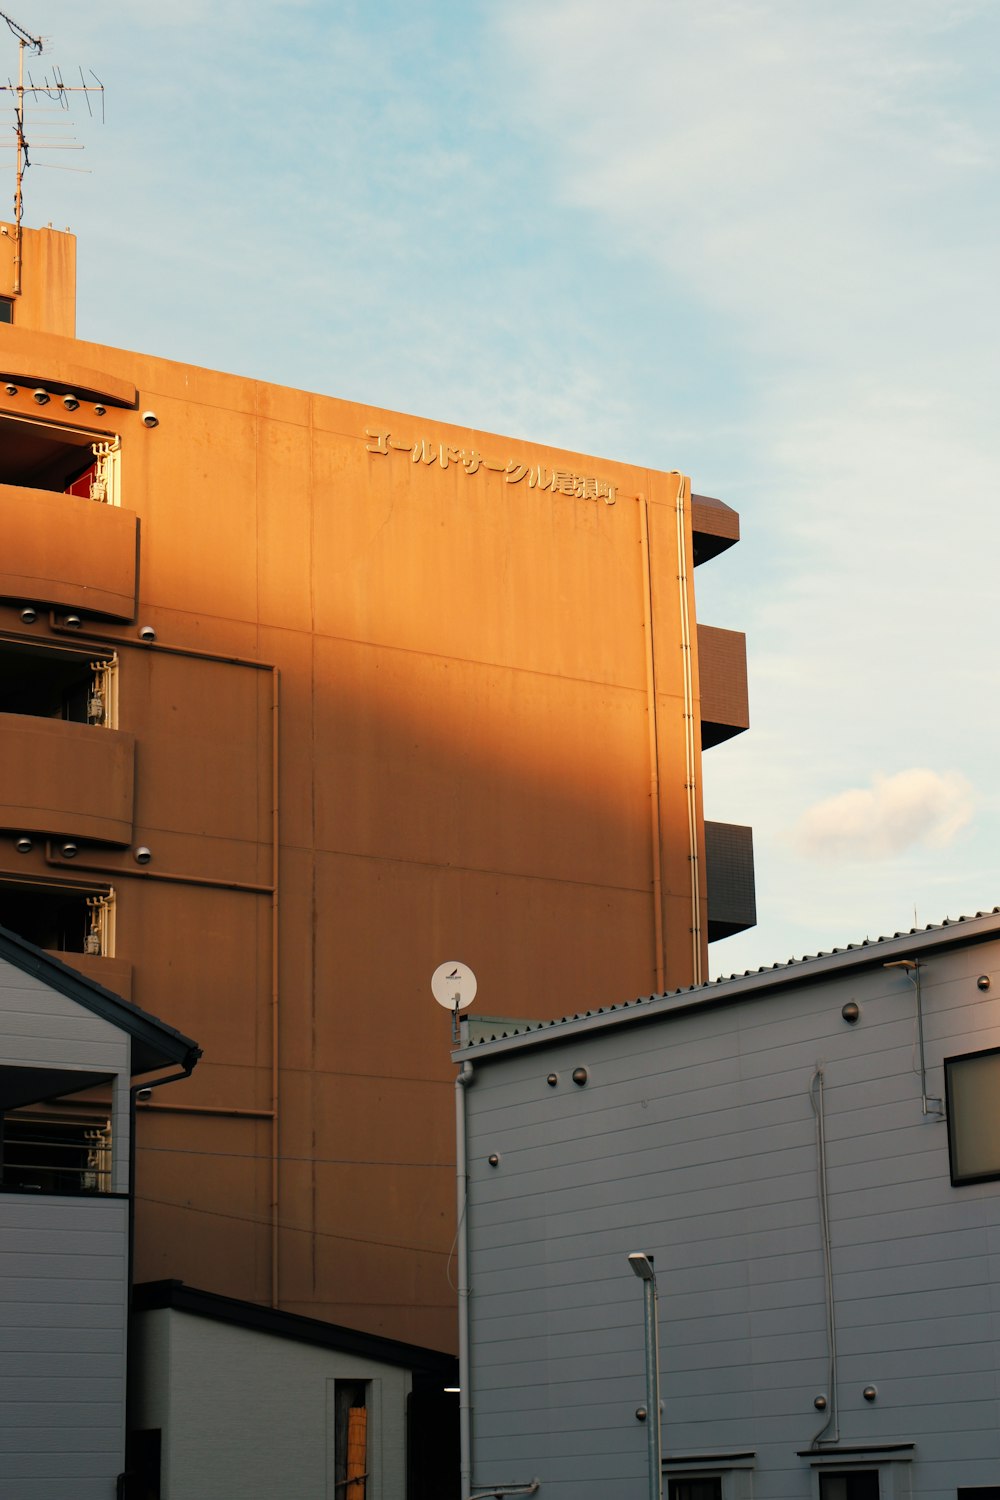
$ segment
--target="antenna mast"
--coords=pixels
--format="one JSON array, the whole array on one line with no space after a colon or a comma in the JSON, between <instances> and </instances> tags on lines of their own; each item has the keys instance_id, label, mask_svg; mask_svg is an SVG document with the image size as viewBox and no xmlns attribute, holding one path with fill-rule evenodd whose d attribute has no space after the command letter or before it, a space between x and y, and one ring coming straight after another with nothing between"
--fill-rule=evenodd
<instances>
[{"instance_id":1,"label":"antenna mast","mask_svg":"<svg viewBox=\"0 0 1000 1500\"><path fill-rule=\"evenodd\" d=\"M52 80L46 75L41 84L36 84L29 73L27 85L24 80L24 54L27 47L40 56L44 46L42 38L33 36L1 9L0 18L16 38L19 46L18 83L0 84L0 92L13 93L15 101L16 180L14 202L15 237L13 293L19 296L21 292L23 194L23 172L31 165L24 125L26 94L36 98L43 96L57 103L64 109L69 108L68 93L83 92L91 115L89 93L101 94L103 119L103 85L91 71L94 83L87 84L81 68L79 85L66 85L57 66L53 68ZM55 143L47 142L42 149L53 149Z\"/></svg>"}]
</instances>

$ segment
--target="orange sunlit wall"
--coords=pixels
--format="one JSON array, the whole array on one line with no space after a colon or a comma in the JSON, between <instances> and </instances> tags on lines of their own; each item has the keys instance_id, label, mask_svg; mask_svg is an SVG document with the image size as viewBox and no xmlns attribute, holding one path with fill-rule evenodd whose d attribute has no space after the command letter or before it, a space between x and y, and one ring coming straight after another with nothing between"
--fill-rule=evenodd
<instances>
[{"instance_id":1,"label":"orange sunlit wall","mask_svg":"<svg viewBox=\"0 0 1000 1500\"><path fill-rule=\"evenodd\" d=\"M451 1019L430 997L430 973L446 958L468 962L480 980L475 1015L550 1017L704 979L709 919L700 769L700 687L693 585L694 506L686 479L81 342L15 304L13 325L0 327L0 527L0 648L61 663L97 653L114 664L115 719L28 734L0 713L0 775L23 788L0 812L0 923L4 886L114 890L114 934L100 953L63 956L198 1040L205 1055L193 1078L139 1109L136 1270L443 1349L453 1345L454 1299L446 1269L455 1226ZM117 505L90 500L92 435L119 440ZM101 751L84 779L70 736ZM24 287L33 286L28 232Z\"/></svg>"}]
</instances>

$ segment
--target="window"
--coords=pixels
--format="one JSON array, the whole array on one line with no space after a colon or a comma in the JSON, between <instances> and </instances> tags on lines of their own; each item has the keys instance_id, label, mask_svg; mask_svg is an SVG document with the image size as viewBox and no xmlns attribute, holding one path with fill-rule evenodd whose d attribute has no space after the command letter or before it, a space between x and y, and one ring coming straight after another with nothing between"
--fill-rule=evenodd
<instances>
[{"instance_id":1,"label":"window","mask_svg":"<svg viewBox=\"0 0 1000 1500\"><path fill-rule=\"evenodd\" d=\"M0 297L0 323L10 324L13 323L13 301L5 297Z\"/></svg>"},{"instance_id":2,"label":"window","mask_svg":"<svg viewBox=\"0 0 1000 1500\"><path fill-rule=\"evenodd\" d=\"M1000 1178L1000 1047L945 1059L944 1063L951 1177L953 1186Z\"/></svg>"},{"instance_id":3,"label":"window","mask_svg":"<svg viewBox=\"0 0 1000 1500\"><path fill-rule=\"evenodd\" d=\"M26 416L3 413L0 417L0 484L71 494L113 505L120 505L120 468L121 446L117 436Z\"/></svg>"},{"instance_id":4,"label":"window","mask_svg":"<svg viewBox=\"0 0 1000 1500\"><path fill-rule=\"evenodd\" d=\"M344 1500L367 1500L368 1456L367 1426L368 1420L367 1381L336 1380L335 1385L335 1474L336 1494L344 1496Z\"/></svg>"},{"instance_id":5,"label":"window","mask_svg":"<svg viewBox=\"0 0 1000 1500\"><path fill-rule=\"evenodd\" d=\"M880 1492L878 1470L852 1470L839 1472L824 1472L819 1475L819 1488L820 1500L879 1500Z\"/></svg>"},{"instance_id":6,"label":"window","mask_svg":"<svg viewBox=\"0 0 1000 1500\"><path fill-rule=\"evenodd\" d=\"M669 1478L668 1485L668 1500L722 1500L722 1477Z\"/></svg>"},{"instance_id":7,"label":"window","mask_svg":"<svg viewBox=\"0 0 1000 1500\"><path fill-rule=\"evenodd\" d=\"M4 642L0 648L0 712L85 723L114 728L117 722L117 659L114 655L94 660L89 653Z\"/></svg>"},{"instance_id":8,"label":"window","mask_svg":"<svg viewBox=\"0 0 1000 1500\"><path fill-rule=\"evenodd\" d=\"M114 893L107 889L12 882L0 882L0 924L38 947L58 953L79 953L99 957L114 957Z\"/></svg>"},{"instance_id":9,"label":"window","mask_svg":"<svg viewBox=\"0 0 1000 1500\"><path fill-rule=\"evenodd\" d=\"M22 1109L4 1115L0 1121L0 1182L4 1190L62 1195L107 1193L110 1189L111 1159L110 1121L104 1116L39 1109Z\"/></svg>"}]
</instances>

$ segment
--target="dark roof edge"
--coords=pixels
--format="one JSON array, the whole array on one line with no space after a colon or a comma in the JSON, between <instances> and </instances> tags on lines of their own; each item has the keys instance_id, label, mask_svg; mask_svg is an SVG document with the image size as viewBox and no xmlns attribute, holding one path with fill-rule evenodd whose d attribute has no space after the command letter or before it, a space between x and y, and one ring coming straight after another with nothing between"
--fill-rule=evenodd
<instances>
[{"instance_id":1,"label":"dark roof edge","mask_svg":"<svg viewBox=\"0 0 1000 1500\"><path fill-rule=\"evenodd\" d=\"M946 919L942 924L858 944L736 976L722 977L701 986L615 1003L584 1014L551 1020L523 1023L526 1029L463 1046L452 1052L453 1061L484 1063L514 1051L561 1042L565 1037L602 1031L623 1024L643 1024L695 1011L745 1002L791 985L806 984L881 966L893 958L983 942L1000 936L1000 906L991 911L952 920Z\"/></svg>"},{"instance_id":2,"label":"dark roof edge","mask_svg":"<svg viewBox=\"0 0 1000 1500\"><path fill-rule=\"evenodd\" d=\"M65 964L51 954L0 926L0 956L25 973L32 975L53 989L128 1033L152 1052L162 1056L162 1061L150 1062L135 1072L152 1071L174 1063L193 1068L201 1054L201 1048L191 1039L171 1026Z\"/></svg>"},{"instance_id":3,"label":"dark roof edge","mask_svg":"<svg viewBox=\"0 0 1000 1500\"><path fill-rule=\"evenodd\" d=\"M169 1309L308 1344L337 1350L391 1365L436 1375L457 1384L458 1362L455 1356L379 1335L194 1288L177 1279L138 1284L134 1290L134 1306L137 1311Z\"/></svg>"}]
</instances>

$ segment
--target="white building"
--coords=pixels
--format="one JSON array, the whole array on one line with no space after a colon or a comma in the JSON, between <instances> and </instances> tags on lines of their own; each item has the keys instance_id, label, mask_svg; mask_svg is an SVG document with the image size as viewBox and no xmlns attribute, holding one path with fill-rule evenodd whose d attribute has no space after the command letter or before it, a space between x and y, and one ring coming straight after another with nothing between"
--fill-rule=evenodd
<instances>
[{"instance_id":1,"label":"white building","mask_svg":"<svg viewBox=\"0 0 1000 1500\"><path fill-rule=\"evenodd\" d=\"M640 1500L648 1491L643 1295L626 1262L631 1251L653 1255L658 1285L664 1490L678 1500L1000 1500L1000 908L995 911L678 992L547 1023L511 1023L476 1041L476 1023L464 1024L459 1118L467 1151L468 1359L464 1380L466 1494L537 1493L541 1500Z\"/></svg>"},{"instance_id":2,"label":"white building","mask_svg":"<svg viewBox=\"0 0 1000 1500\"><path fill-rule=\"evenodd\" d=\"M453 1356L167 1281L136 1287L135 1425L152 1491L163 1500L404 1500L442 1500L454 1494L456 1481L457 1363Z\"/></svg>"},{"instance_id":3,"label":"white building","mask_svg":"<svg viewBox=\"0 0 1000 1500\"><path fill-rule=\"evenodd\" d=\"M192 1041L30 944L0 928L0 1349L0 1500L108 1500L125 1493L126 1374L130 1256L130 1156L133 1079L149 1085L190 1074L200 1053Z\"/></svg>"}]
</instances>

